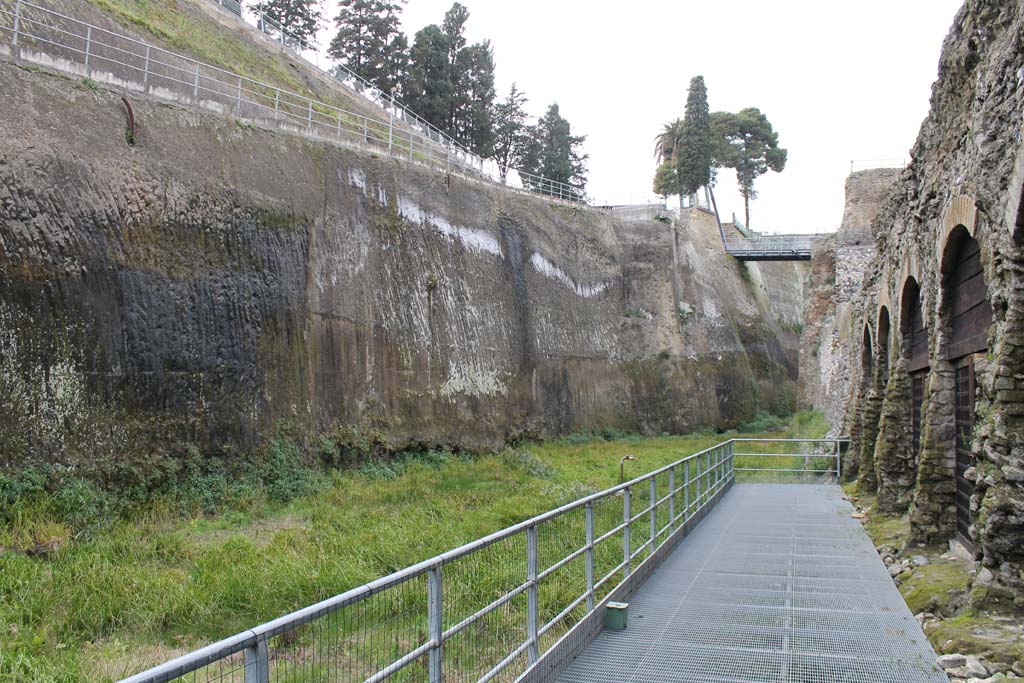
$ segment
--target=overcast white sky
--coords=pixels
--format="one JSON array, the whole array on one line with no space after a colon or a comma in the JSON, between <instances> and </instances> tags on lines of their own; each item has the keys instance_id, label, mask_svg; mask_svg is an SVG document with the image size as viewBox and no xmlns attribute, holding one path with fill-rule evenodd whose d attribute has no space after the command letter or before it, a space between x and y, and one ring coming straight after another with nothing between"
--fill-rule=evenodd
<instances>
[{"instance_id":1,"label":"overcast white sky","mask_svg":"<svg viewBox=\"0 0 1024 683\"><path fill-rule=\"evenodd\" d=\"M696 74L705 76L711 111L758 107L769 117L789 155L785 171L763 175L755 186L761 196L751 206L753 228L784 233L836 229L843 210L843 185L852 160L905 160L927 110L941 46L962 0L860 0L851 4L816 0L634 0L624 3L566 0L461 0L471 13L466 29L470 42L490 38L494 47L499 98L514 81L528 95L531 114L539 115L555 100L577 134L587 135L585 150L590 156L588 192L598 200L624 204L654 198L650 188L654 168L653 139L666 122L683 115L689 79ZM440 22L453 0L408 0L402 21L409 36L427 24ZM716 194L723 220L744 209L730 170L722 170ZM325 16L334 20L335 2L327 0Z\"/></svg>"}]
</instances>

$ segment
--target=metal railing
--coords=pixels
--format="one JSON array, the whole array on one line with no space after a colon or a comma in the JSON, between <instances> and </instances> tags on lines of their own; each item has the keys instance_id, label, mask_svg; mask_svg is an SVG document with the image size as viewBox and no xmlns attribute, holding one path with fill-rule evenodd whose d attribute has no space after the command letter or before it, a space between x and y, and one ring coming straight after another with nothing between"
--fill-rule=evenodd
<instances>
[{"instance_id":1,"label":"metal railing","mask_svg":"<svg viewBox=\"0 0 1024 683\"><path fill-rule=\"evenodd\" d=\"M702 515L733 480L732 442L724 442L614 487L578 500L319 603L241 633L130 678L122 683L162 683L175 680L258 683L288 680L377 681L512 681L524 672L586 615L591 614L659 548L680 537L687 523Z\"/></svg>"},{"instance_id":2,"label":"metal railing","mask_svg":"<svg viewBox=\"0 0 1024 683\"><path fill-rule=\"evenodd\" d=\"M899 169L904 168L908 165L908 161L906 157L902 158L876 159L864 160L850 160L850 174L865 170L871 170L884 168L891 169Z\"/></svg>"},{"instance_id":3,"label":"metal railing","mask_svg":"<svg viewBox=\"0 0 1024 683\"><path fill-rule=\"evenodd\" d=\"M14 57L171 101L184 101L243 119L265 121L290 132L311 135L442 168L447 172L462 172L472 177L498 181L495 166L459 146L438 131L423 128L408 111L392 102L384 105L388 119L376 119L235 73L97 26L25 0L0 0L0 41L8 37ZM581 188L510 169L505 187L575 203L587 201Z\"/></svg>"},{"instance_id":4,"label":"metal railing","mask_svg":"<svg viewBox=\"0 0 1024 683\"><path fill-rule=\"evenodd\" d=\"M290 49L313 66L371 102L394 115L397 119L406 123L436 142L462 148L450 135L437 128L405 106L390 93L385 92L341 63L334 61L328 70L319 65L320 53L318 45L307 43L304 39L289 32L262 12L256 13L253 7L249 11L255 22L255 27L275 41ZM209 0L215 4L219 5L247 23L242 3L237 0ZM466 150L466 153L476 158L478 167L484 162L482 158ZM309 60L306 56L306 51L314 54L314 61Z\"/></svg>"},{"instance_id":5,"label":"metal railing","mask_svg":"<svg viewBox=\"0 0 1024 683\"><path fill-rule=\"evenodd\" d=\"M751 237L727 236L724 241L726 252L731 255L740 258L810 258L813 245L822 235L783 235L779 236L765 235Z\"/></svg>"},{"instance_id":6,"label":"metal railing","mask_svg":"<svg viewBox=\"0 0 1024 683\"><path fill-rule=\"evenodd\" d=\"M846 436L831 439L755 438L738 438L730 440L734 447L734 457L740 462L733 468L736 473L768 473L776 475L770 478L780 481L789 481L808 475L811 479L834 478L838 482L842 471L841 461L845 446L850 441Z\"/></svg>"},{"instance_id":7,"label":"metal railing","mask_svg":"<svg viewBox=\"0 0 1024 683\"><path fill-rule=\"evenodd\" d=\"M574 639L574 630L597 612L634 574L650 568L719 498L741 472L839 476L842 438L834 439L730 439L621 484L577 500L314 605L246 631L129 678L121 683L164 683L171 681L259 683L312 680L376 683L386 681L460 682L515 681L546 653ZM766 458L789 458L778 467L735 467L736 459ZM804 467L793 466L793 459L803 459ZM835 458L834 468L820 463Z\"/></svg>"}]
</instances>

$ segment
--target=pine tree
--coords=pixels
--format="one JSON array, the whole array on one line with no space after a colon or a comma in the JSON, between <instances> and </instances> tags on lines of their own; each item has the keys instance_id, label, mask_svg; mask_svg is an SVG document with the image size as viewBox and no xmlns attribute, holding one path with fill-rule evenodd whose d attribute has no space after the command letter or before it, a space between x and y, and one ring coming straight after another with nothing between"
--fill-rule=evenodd
<instances>
[{"instance_id":1,"label":"pine tree","mask_svg":"<svg viewBox=\"0 0 1024 683\"><path fill-rule=\"evenodd\" d=\"M312 47L317 33L321 25L322 13L319 0L263 0L251 6L250 11L259 18L257 27L264 31L280 30L284 34L283 39L285 43L293 46Z\"/></svg>"},{"instance_id":2,"label":"pine tree","mask_svg":"<svg viewBox=\"0 0 1024 683\"><path fill-rule=\"evenodd\" d=\"M446 14L441 26L429 25L417 33L410 54L408 73L404 86L406 101L414 111L478 155L489 156L492 152L494 142L493 119L493 106L495 97L493 52L488 41L468 46L463 32L470 12L457 1Z\"/></svg>"},{"instance_id":3,"label":"pine tree","mask_svg":"<svg viewBox=\"0 0 1024 683\"><path fill-rule=\"evenodd\" d=\"M407 62L407 41L400 30L399 14L401 5L391 0L340 0L338 14L335 20L338 31L328 47L328 54L339 61L348 69L385 92L391 93L400 82Z\"/></svg>"},{"instance_id":4,"label":"pine tree","mask_svg":"<svg viewBox=\"0 0 1024 683\"><path fill-rule=\"evenodd\" d=\"M585 140L585 136L572 136L570 123L560 115L559 107L556 102L550 106L547 112L536 125L529 128L529 140L524 149L521 169L540 178L526 178L523 183L528 189L544 194L565 194L565 188L554 187L543 181L552 181L570 186L570 192L576 200L583 201L585 193L587 156L579 149Z\"/></svg>"},{"instance_id":5,"label":"pine tree","mask_svg":"<svg viewBox=\"0 0 1024 683\"><path fill-rule=\"evenodd\" d=\"M451 68L448 60L449 50L449 40L438 25L430 25L417 32L410 53L409 66L403 87L404 98L407 105L422 118L437 128L450 133L449 125L452 100L454 96L454 85L451 79Z\"/></svg>"},{"instance_id":6,"label":"pine tree","mask_svg":"<svg viewBox=\"0 0 1024 683\"><path fill-rule=\"evenodd\" d=\"M497 162L502 183L505 183L509 168L516 164L521 164L525 147L529 140L526 132L528 116L523 106L528 100L513 82L507 98L494 106L494 124L495 140L493 157Z\"/></svg>"},{"instance_id":7,"label":"pine tree","mask_svg":"<svg viewBox=\"0 0 1024 683\"><path fill-rule=\"evenodd\" d=\"M493 105L495 96L493 52L488 41L460 49L456 59L454 89L454 118L451 124L455 139L479 156L488 157L493 153L495 140L493 120Z\"/></svg>"},{"instance_id":8,"label":"pine tree","mask_svg":"<svg viewBox=\"0 0 1024 683\"><path fill-rule=\"evenodd\" d=\"M710 116L714 135L714 156L716 165L735 169L741 194L744 198L746 226L750 227L750 202L758 196L753 184L757 178L769 170L780 172L785 168L788 150L778 147L778 135L764 114L758 108L746 108L737 113L717 112Z\"/></svg>"},{"instance_id":9,"label":"pine tree","mask_svg":"<svg viewBox=\"0 0 1024 683\"><path fill-rule=\"evenodd\" d=\"M694 193L701 187L709 185L711 178L712 152L712 137L706 87L702 76L696 76L691 80L679 143L675 150L676 166L680 193L688 195Z\"/></svg>"}]
</instances>

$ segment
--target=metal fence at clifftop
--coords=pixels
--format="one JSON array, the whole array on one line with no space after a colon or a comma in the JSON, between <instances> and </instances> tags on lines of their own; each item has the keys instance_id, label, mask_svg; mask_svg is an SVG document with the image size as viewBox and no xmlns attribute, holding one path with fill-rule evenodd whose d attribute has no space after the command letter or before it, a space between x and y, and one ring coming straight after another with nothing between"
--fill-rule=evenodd
<instances>
[{"instance_id":1,"label":"metal fence at clifftop","mask_svg":"<svg viewBox=\"0 0 1024 683\"><path fill-rule=\"evenodd\" d=\"M364 81L358 82L338 71L334 76L341 84L384 110L385 118L370 117L217 67L111 30L106 29L25 0L0 0L0 53L130 91L197 106L242 119L258 121L291 132L358 147L480 179L501 181L496 164L475 155ZM510 168L503 187L575 203L587 203L586 194L578 187ZM265 19L258 29L274 38L274 27Z\"/></svg>"}]
</instances>

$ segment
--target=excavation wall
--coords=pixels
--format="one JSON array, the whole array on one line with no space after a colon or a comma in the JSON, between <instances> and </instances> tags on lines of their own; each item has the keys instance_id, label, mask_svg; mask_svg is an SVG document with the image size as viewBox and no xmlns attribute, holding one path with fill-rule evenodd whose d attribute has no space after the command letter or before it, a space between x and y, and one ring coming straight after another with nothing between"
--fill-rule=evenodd
<instances>
[{"instance_id":1,"label":"excavation wall","mask_svg":"<svg viewBox=\"0 0 1024 683\"><path fill-rule=\"evenodd\" d=\"M7 467L47 460L121 477L160 477L179 452L239 453L282 425L304 435L328 433L400 447L416 443L487 449L524 436L554 435L601 427L650 433L736 425L760 410L782 413L794 407L804 265L741 266L724 255L712 217L702 212L627 220L607 212L555 203L421 167L250 125L244 121L132 96L137 133L126 140L126 109L118 94L80 81L0 62L0 311L0 444Z\"/></svg>"}]
</instances>

